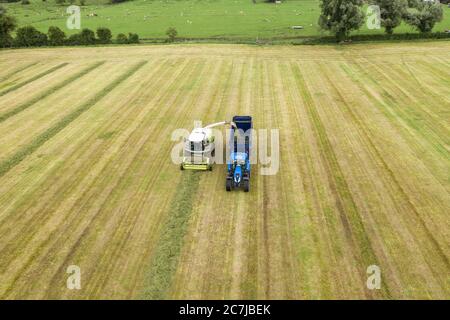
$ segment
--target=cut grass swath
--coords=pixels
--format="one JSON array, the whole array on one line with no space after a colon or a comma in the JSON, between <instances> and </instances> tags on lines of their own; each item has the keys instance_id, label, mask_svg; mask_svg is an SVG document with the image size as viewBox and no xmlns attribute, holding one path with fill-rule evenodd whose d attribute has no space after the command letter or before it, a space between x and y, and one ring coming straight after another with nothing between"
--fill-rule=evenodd
<instances>
[{"instance_id":1,"label":"cut grass swath","mask_svg":"<svg viewBox=\"0 0 450 320\"><path fill-rule=\"evenodd\" d=\"M161 236L153 255L149 273L147 277L147 283L143 293L143 298L148 299L162 299L166 298L171 284L172 278L176 270L183 243L184 236L187 231L188 222L193 208L192 195L196 193L199 185L200 175L196 172L187 172L183 174L182 179L177 188L177 193L172 203L167 219L164 224L161 231Z\"/></svg>"},{"instance_id":2,"label":"cut grass swath","mask_svg":"<svg viewBox=\"0 0 450 320\"><path fill-rule=\"evenodd\" d=\"M14 70L10 72L2 77L0 77L0 82L3 81L4 81L13 76L17 73L21 72L37 64L38 64L38 62L34 62L29 64L28 64L24 66L17 68Z\"/></svg>"},{"instance_id":3,"label":"cut grass swath","mask_svg":"<svg viewBox=\"0 0 450 320\"><path fill-rule=\"evenodd\" d=\"M8 93L18 89L28 84L45 76L69 64L67 63L62 63L47 70L37 75L15 85L1 92L0 91L0 96L2 96Z\"/></svg>"},{"instance_id":4,"label":"cut grass swath","mask_svg":"<svg viewBox=\"0 0 450 320\"><path fill-rule=\"evenodd\" d=\"M0 163L0 177L7 173L8 171L19 163L26 157L31 154L37 149L63 129L82 114L89 109L104 97L111 91L120 84L131 76L148 62L143 60L134 66L124 74L115 80L89 100L71 113L66 116L60 121L35 138L31 143L25 146L8 159Z\"/></svg>"},{"instance_id":5,"label":"cut grass swath","mask_svg":"<svg viewBox=\"0 0 450 320\"><path fill-rule=\"evenodd\" d=\"M92 71L106 62L102 61L88 67L79 72L72 76L53 86L36 97L29 100L20 105L13 109L0 115L0 123L17 114L31 106L41 100L60 89L81 77Z\"/></svg>"}]
</instances>

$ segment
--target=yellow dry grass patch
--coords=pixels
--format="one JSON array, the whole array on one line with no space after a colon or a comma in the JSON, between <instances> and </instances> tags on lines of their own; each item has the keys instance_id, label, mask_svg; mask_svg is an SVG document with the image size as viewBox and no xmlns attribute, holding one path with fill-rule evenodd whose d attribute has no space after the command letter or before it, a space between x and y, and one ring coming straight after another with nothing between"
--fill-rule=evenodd
<instances>
[{"instance_id":1,"label":"yellow dry grass patch","mask_svg":"<svg viewBox=\"0 0 450 320\"><path fill-rule=\"evenodd\" d=\"M1 51L0 93L61 64L68 64L0 96L0 125L0 298L137 298L154 296L147 291L157 289L159 298L273 298L277 299L342 298L445 298L449 296L450 164L450 43L428 42L419 44L359 45L344 47L257 47L234 45L195 45L15 50ZM206 123L224 120L238 114L253 115L256 128L280 129L281 167L276 176L260 176L259 167L254 165L250 193L225 193L225 166L216 166L213 172L201 173L199 181L188 179L170 159L172 130L192 127L194 119ZM366 268L373 263L382 268L382 290L368 291ZM82 290L66 289L67 266L74 264L82 268ZM176 188L185 188L194 182L196 193L179 195ZM71 80L78 72L104 60L103 64ZM190 203L187 213L173 202ZM11 67L4 61L21 61Z\"/></svg>"}]
</instances>

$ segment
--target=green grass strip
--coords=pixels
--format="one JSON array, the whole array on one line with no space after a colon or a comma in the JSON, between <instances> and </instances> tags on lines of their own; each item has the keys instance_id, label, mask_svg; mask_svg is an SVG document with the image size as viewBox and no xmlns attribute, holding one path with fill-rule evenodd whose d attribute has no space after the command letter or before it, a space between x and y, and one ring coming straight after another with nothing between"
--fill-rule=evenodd
<instances>
[{"instance_id":1,"label":"green grass strip","mask_svg":"<svg viewBox=\"0 0 450 320\"><path fill-rule=\"evenodd\" d=\"M86 111L88 110L116 87L132 75L148 62L146 61L141 61L107 86L94 96L71 113L67 115L54 125L36 137L30 144L26 145L9 158L0 163L0 178L11 169L21 162L25 158L62 130Z\"/></svg>"},{"instance_id":2,"label":"green grass strip","mask_svg":"<svg viewBox=\"0 0 450 320\"><path fill-rule=\"evenodd\" d=\"M349 231L346 234L347 241L351 241L354 248L359 254L363 267L366 268L371 265L380 265L367 232L362 218L351 192L345 176L338 161L332 144L329 139L327 132L318 112L312 96L308 88L303 74L298 65L293 65L293 73L299 89L304 99L307 112L310 120L313 125L313 129L319 145L326 168L330 176L330 189L335 193L337 210L344 230ZM381 291L388 297L390 297L390 290L387 283L383 279L383 285Z\"/></svg>"},{"instance_id":3,"label":"green grass strip","mask_svg":"<svg viewBox=\"0 0 450 320\"><path fill-rule=\"evenodd\" d=\"M67 63L62 63L47 70L41 73L37 74L37 75L17 84L1 92L0 91L0 96L2 96L8 93L18 89L36 80L45 76L46 75L51 73L69 64Z\"/></svg>"},{"instance_id":4,"label":"green grass strip","mask_svg":"<svg viewBox=\"0 0 450 320\"><path fill-rule=\"evenodd\" d=\"M182 179L177 187L177 192L174 198L167 218L162 228L159 240L153 254L149 271L146 278L145 287L143 291L143 299L165 299L171 286L172 279L176 271L185 237L188 228L188 224L193 208L193 201L199 185L200 175L198 172L191 172L185 171L182 176Z\"/></svg>"},{"instance_id":5,"label":"green grass strip","mask_svg":"<svg viewBox=\"0 0 450 320\"><path fill-rule=\"evenodd\" d=\"M0 115L0 123L17 114L43 99L74 81L83 76L87 74L100 66L106 62L102 61L88 67L84 69L72 76L55 85L42 93L36 97L22 104L11 110Z\"/></svg>"},{"instance_id":6,"label":"green grass strip","mask_svg":"<svg viewBox=\"0 0 450 320\"><path fill-rule=\"evenodd\" d=\"M18 68L14 70L0 78L0 82L3 81L4 81L18 73L23 71L37 64L38 64L38 62L35 62L28 64L24 66Z\"/></svg>"}]
</instances>

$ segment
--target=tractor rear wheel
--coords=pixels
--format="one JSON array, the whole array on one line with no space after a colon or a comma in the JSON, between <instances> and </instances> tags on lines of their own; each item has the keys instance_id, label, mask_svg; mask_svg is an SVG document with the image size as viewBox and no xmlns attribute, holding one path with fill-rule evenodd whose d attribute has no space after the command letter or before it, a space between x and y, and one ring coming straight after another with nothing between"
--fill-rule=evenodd
<instances>
[{"instance_id":1,"label":"tractor rear wheel","mask_svg":"<svg viewBox=\"0 0 450 320\"><path fill-rule=\"evenodd\" d=\"M232 187L232 180L228 179L226 181L226 191L229 191L227 192L231 191Z\"/></svg>"},{"instance_id":2,"label":"tractor rear wheel","mask_svg":"<svg viewBox=\"0 0 450 320\"><path fill-rule=\"evenodd\" d=\"M244 191L245 192L249 192L250 188L250 181L248 179L244 179L243 183Z\"/></svg>"}]
</instances>

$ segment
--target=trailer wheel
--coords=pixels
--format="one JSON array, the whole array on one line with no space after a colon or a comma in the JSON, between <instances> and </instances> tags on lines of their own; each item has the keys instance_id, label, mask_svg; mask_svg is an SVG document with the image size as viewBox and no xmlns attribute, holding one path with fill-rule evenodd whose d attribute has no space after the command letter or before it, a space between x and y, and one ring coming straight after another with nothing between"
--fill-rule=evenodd
<instances>
[{"instance_id":1,"label":"trailer wheel","mask_svg":"<svg viewBox=\"0 0 450 320\"><path fill-rule=\"evenodd\" d=\"M183 172L184 168L183 164L182 163L180 166L180 170L182 170Z\"/></svg>"},{"instance_id":2,"label":"trailer wheel","mask_svg":"<svg viewBox=\"0 0 450 320\"><path fill-rule=\"evenodd\" d=\"M229 179L227 179L226 182L226 190L227 192L231 191L232 187L232 181Z\"/></svg>"}]
</instances>

